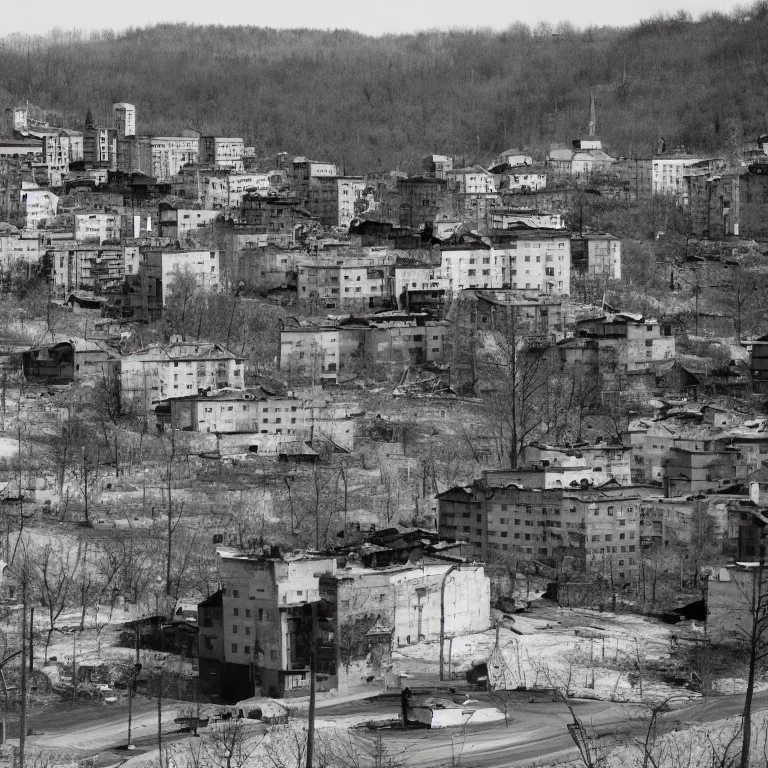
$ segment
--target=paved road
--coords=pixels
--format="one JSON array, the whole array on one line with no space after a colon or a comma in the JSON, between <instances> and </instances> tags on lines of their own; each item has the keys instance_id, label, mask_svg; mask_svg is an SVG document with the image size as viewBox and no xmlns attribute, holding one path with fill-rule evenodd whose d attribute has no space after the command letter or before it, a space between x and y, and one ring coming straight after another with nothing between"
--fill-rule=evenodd
<instances>
[{"instance_id":1,"label":"paved road","mask_svg":"<svg viewBox=\"0 0 768 768\"><path fill-rule=\"evenodd\" d=\"M396 754L405 751L408 767L425 768L449 765L460 755L465 768L502 768L573 753L574 746L566 727L572 718L564 704L516 702L509 707L509 723L439 731L394 729L381 731L385 744ZM84 705L71 709L53 706L31 715L30 724L35 734L29 741L44 746L79 751L83 756L100 754L103 760L121 754L126 741L127 708L125 704L108 705ZM579 717L600 736L619 738L642 731L643 721L633 720L627 707L607 702L579 701L573 704ZM743 696L729 696L702 700L661 716L658 731L665 732L684 723L715 721L739 714L743 705ZM156 736L156 702L139 697L134 703L134 740L139 751L153 750ZM319 712L320 719L333 719L344 715L350 707L373 715L395 712L397 708L390 699L368 702L362 708L359 702ZM169 702L163 706L163 722L172 727L173 714L183 703ZM768 691L755 695L755 710L768 708ZM180 737L169 735L168 741Z\"/></svg>"}]
</instances>

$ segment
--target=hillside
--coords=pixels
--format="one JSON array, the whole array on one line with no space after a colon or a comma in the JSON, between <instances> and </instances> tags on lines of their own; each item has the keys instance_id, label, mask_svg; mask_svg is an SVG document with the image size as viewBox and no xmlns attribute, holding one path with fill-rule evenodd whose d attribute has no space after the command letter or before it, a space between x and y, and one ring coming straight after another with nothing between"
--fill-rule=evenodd
<instances>
[{"instance_id":1,"label":"hillside","mask_svg":"<svg viewBox=\"0 0 768 768\"><path fill-rule=\"evenodd\" d=\"M693 22L683 15L646 21L633 28L571 31L565 26L559 35L515 25L506 31L453 31L373 38L347 31L277 30L248 27L166 25L89 36L55 33L45 38L5 38L0 41L0 108L25 99L65 115L70 126L80 125L89 105L97 120L106 120L110 102L125 100L136 104L141 133L170 134L187 127L227 135L242 135L263 154L281 150L337 161L352 173L379 166L411 169L419 156L437 150L483 160L514 144L541 152L551 140L564 142L586 130L590 86L596 89L599 134L615 155L652 152L661 135L669 146L681 144L698 151L723 150L768 128L768 9L760 4L732 16L714 14Z\"/></svg>"}]
</instances>

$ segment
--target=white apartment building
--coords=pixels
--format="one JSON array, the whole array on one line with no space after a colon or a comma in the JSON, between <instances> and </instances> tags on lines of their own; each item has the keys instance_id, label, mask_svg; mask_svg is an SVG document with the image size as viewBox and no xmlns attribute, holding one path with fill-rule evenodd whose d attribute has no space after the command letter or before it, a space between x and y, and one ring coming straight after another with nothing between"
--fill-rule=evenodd
<instances>
[{"instance_id":1,"label":"white apartment building","mask_svg":"<svg viewBox=\"0 0 768 768\"><path fill-rule=\"evenodd\" d=\"M127 103L115 103L112 105L115 128L119 137L134 136L136 133L136 110L134 105Z\"/></svg>"},{"instance_id":2,"label":"white apartment building","mask_svg":"<svg viewBox=\"0 0 768 768\"><path fill-rule=\"evenodd\" d=\"M113 212L85 212L74 214L74 239L78 242L91 242L102 243L106 241L119 240L121 235L121 215Z\"/></svg>"},{"instance_id":3,"label":"white apartment building","mask_svg":"<svg viewBox=\"0 0 768 768\"><path fill-rule=\"evenodd\" d=\"M569 233L556 234L551 232L521 232L508 241L495 245L495 252L502 266L503 277L502 282L514 289L530 290L546 294L570 294L571 244Z\"/></svg>"},{"instance_id":4,"label":"white apartment building","mask_svg":"<svg viewBox=\"0 0 768 768\"><path fill-rule=\"evenodd\" d=\"M54 134L44 134L43 139L43 161L48 166L49 174L58 172L59 175L68 172L71 163L83 160L83 134L78 132L61 130Z\"/></svg>"},{"instance_id":5,"label":"white apartment building","mask_svg":"<svg viewBox=\"0 0 768 768\"><path fill-rule=\"evenodd\" d=\"M672 154L654 156L652 160L652 194L668 195L673 196L678 205L682 205L686 202L684 198L685 188L683 178L684 170L701 161L701 158L687 155L679 155Z\"/></svg>"},{"instance_id":6,"label":"white apartment building","mask_svg":"<svg viewBox=\"0 0 768 768\"><path fill-rule=\"evenodd\" d=\"M448 292L450 288L447 278L443 276L439 268L427 265L421 266L404 267L396 266L394 273L394 290L395 296L399 302L405 291L428 290L442 290Z\"/></svg>"},{"instance_id":7,"label":"white apartment building","mask_svg":"<svg viewBox=\"0 0 768 768\"><path fill-rule=\"evenodd\" d=\"M152 137L150 141L151 159L151 174L159 181L168 181L177 176L184 165L199 162L199 139L187 137Z\"/></svg>"},{"instance_id":8,"label":"white apartment building","mask_svg":"<svg viewBox=\"0 0 768 768\"><path fill-rule=\"evenodd\" d=\"M533 229L565 229L565 223L562 214L556 213L541 212L534 209L513 209L492 209L491 214L491 230L505 230L523 227Z\"/></svg>"},{"instance_id":9,"label":"white apartment building","mask_svg":"<svg viewBox=\"0 0 768 768\"><path fill-rule=\"evenodd\" d=\"M23 237L24 233L0 235L0 269L6 271L17 263L35 264L39 262L41 256L44 251L36 234L31 237Z\"/></svg>"},{"instance_id":10,"label":"white apartment building","mask_svg":"<svg viewBox=\"0 0 768 768\"><path fill-rule=\"evenodd\" d=\"M41 222L45 220L49 220L57 215L59 197L48 190L42 189L35 187L23 187L20 191L20 198L22 206L25 212L25 229L38 229Z\"/></svg>"},{"instance_id":11,"label":"white apartment building","mask_svg":"<svg viewBox=\"0 0 768 768\"><path fill-rule=\"evenodd\" d=\"M159 292L154 293L164 307L169 293L169 289L180 274L191 274L195 279L199 288L210 289L218 288L220 284L220 271L219 252L206 250L180 250L150 249L146 251L142 267L145 271L146 278L158 282Z\"/></svg>"},{"instance_id":12,"label":"white apartment building","mask_svg":"<svg viewBox=\"0 0 768 768\"><path fill-rule=\"evenodd\" d=\"M253 191L265 193L271 189L269 173L233 173L224 175L206 175L202 177L203 203L205 208L218 210L229 208L240 208L245 193Z\"/></svg>"},{"instance_id":13,"label":"white apartment building","mask_svg":"<svg viewBox=\"0 0 768 768\"><path fill-rule=\"evenodd\" d=\"M365 182L362 178L342 177L336 178L338 201L337 226L342 227L349 227L352 221L355 217L355 202L363 197L366 186Z\"/></svg>"},{"instance_id":14,"label":"white apartment building","mask_svg":"<svg viewBox=\"0 0 768 768\"><path fill-rule=\"evenodd\" d=\"M476 244L470 245L443 246L441 250L441 266L439 271L436 275L436 280L442 280L448 291L454 295L465 289L476 288L499 288L503 287L504 261L493 248Z\"/></svg>"},{"instance_id":15,"label":"white apartment building","mask_svg":"<svg viewBox=\"0 0 768 768\"><path fill-rule=\"evenodd\" d=\"M243 160L244 152L244 140L240 138L228 138L212 136L203 136L200 141L200 162L207 164L213 164L221 168L229 169L235 172L242 172L244 168Z\"/></svg>"},{"instance_id":16,"label":"white apartment building","mask_svg":"<svg viewBox=\"0 0 768 768\"><path fill-rule=\"evenodd\" d=\"M448 182L449 188L461 193L470 194L494 194L497 190L494 176L487 170L478 165L473 167L448 170L445 173L445 177Z\"/></svg>"}]
</instances>

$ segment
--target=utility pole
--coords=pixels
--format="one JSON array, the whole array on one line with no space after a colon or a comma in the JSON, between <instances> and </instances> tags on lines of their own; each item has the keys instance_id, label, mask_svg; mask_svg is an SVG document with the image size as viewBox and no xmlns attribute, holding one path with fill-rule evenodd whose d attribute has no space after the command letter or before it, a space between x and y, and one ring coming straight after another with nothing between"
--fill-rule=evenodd
<instances>
[{"instance_id":1,"label":"utility pole","mask_svg":"<svg viewBox=\"0 0 768 768\"><path fill-rule=\"evenodd\" d=\"M162 714L161 710L162 694L162 669L159 674L158 685L157 718L158 720L158 734L159 766L162 768Z\"/></svg>"},{"instance_id":2,"label":"utility pole","mask_svg":"<svg viewBox=\"0 0 768 768\"><path fill-rule=\"evenodd\" d=\"M447 578L453 571L458 570L459 565L452 565L445 573L441 582L440 603L440 638L439 661L439 680L444 681L444 650L445 606L445 591Z\"/></svg>"},{"instance_id":3,"label":"utility pole","mask_svg":"<svg viewBox=\"0 0 768 768\"><path fill-rule=\"evenodd\" d=\"M21 627L22 634L20 691L21 691L20 731L19 736L19 768L25 768L25 747L26 731L27 709L27 674L26 653L27 633L26 624L27 602L27 564L25 560L23 567L22 578L22 604Z\"/></svg>"}]
</instances>

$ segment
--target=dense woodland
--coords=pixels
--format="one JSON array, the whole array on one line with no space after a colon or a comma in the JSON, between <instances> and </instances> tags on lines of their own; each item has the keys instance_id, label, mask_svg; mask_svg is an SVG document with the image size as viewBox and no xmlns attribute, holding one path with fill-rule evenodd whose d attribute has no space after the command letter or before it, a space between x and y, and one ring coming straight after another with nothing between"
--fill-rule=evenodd
<instances>
[{"instance_id":1,"label":"dense woodland","mask_svg":"<svg viewBox=\"0 0 768 768\"><path fill-rule=\"evenodd\" d=\"M540 153L550 142L565 142L587 129L590 88L595 87L599 131L609 151L619 155L652 153L662 135L669 146L684 145L697 151L722 150L768 130L768 2L729 14L712 13L693 20L683 12L645 21L630 29L594 28L579 31L566 24L513 25L505 30L456 31L370 37L350 31L279 30L250 27L168 25L88 35L57 31L45 37L12 36L0 39L0 100L4 109L26 99L72 126L80 125L89 106L97 120L106 122L113 101L129 101L137 105L139 133L175 134L188 127L221 135L242 135L264 155L283 150L336 161L349 173L383 166L412 170L419 156L435 150L482 161L515 144Z\"/></svg>"}]
</instances>

